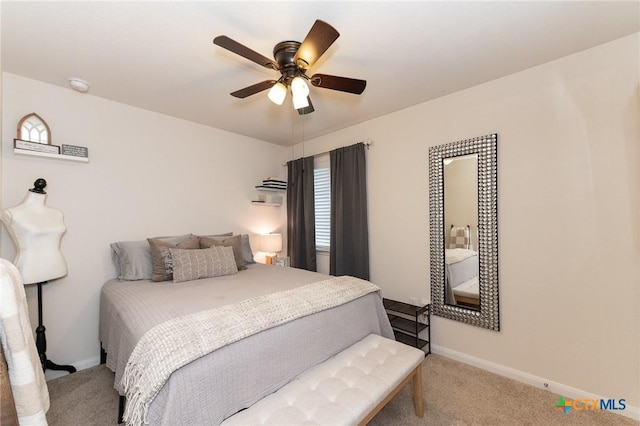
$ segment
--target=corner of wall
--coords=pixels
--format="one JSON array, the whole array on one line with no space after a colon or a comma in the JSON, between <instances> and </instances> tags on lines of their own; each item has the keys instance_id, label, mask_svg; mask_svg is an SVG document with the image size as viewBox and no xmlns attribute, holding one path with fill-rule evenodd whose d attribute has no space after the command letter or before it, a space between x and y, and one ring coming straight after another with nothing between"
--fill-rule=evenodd
<instances>
[{"instance_id":1,"label":"corner of wall","mask_svg":"<svg viewBox=\"0 0 640 426\"><path fill-rule=\"evenodd\" d=\"M2 135L3 125L3 112L2 108L3 102L2 88L3 80L2 64L1 33L0 34L0 135ZM3 157L2 142L0 139L0 207L3 206L2 193L3 195ZM0 248L2 247L2 243L3 233L0 227ZM0 23L2 18L2 5L0 2Z\"/></svg>"}]
</instances>

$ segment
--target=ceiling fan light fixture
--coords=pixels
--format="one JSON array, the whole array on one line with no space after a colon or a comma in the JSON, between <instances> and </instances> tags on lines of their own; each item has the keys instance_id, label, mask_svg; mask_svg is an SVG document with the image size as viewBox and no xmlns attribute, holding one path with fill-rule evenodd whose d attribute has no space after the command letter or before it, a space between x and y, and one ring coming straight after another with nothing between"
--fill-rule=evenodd
<instances>
[{"instance_id":1,"label":"ceiling fan light fixture","mask_svg":"<svg viewBox=\"0 0 640 426\"><path fill-rule=\"evenodd\" d=\"M292 93L294 109L298 110L309 106L309 103L307 95L301 96L303 95Z\"/></svg>"},{"instance_id":2,"label":"ceiling fan light fixture","mask_svg":"<svg viewBox=\"0 0 640 426\"><path fill-rule=\"evenodd\" d=\"M266 80L261 82L230 93L234 97L242 99L255 94L269 89L268 97L274 104L281 105L286 97L286 91L291 87L294 108L302 115L313 113L315 109L309 96L310 90L309 84L320 88L340 91L360 95L366 87L366 81L350 78L324 74L306 75L307 69L315 64L318 60L330 47L340 35L338 31L326 22L317 19L307 34L302 43L295 41L283 41L275 45L273 52L274 61L226 36L221 35L214 38L213 43L229 51L245 58L261 66L277 71L281 74L278 80Z\"/></svg>"},{"instance_id":3,"label":"ceiling fan light fixture","mask_svg":"<svg viewBox=\"0 0 640 426\"><path fill-rule=\"evenodd\" d=\"M291 84L292 95L295 97L299 96L304 97L309 96L309 88L305 80L301 77L297 76L292 79Z\"/></svg>"},{"instance_id":4,"label":"ceiling fan light fixture","mask_svg":"<svg viewBox=\"0 0 640 426\"><path fill-rule=\"evenodd\" d=\"M268 97L273 103L278 105L282 105L286 96L287 90L286 86L282 82L278 82L272 86L268 93Z\"/></svg>"}]
</instances>

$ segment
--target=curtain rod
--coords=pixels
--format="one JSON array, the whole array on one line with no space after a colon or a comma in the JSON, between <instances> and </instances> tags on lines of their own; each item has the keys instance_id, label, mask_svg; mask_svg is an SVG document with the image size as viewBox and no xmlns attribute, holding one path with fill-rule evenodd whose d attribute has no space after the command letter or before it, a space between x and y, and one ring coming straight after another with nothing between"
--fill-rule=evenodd
<instances>
[{"instance_id":1,"label":"curtain rod","mask_svg":"<svg viewBox=\"0 0 640 426\"><path fill-rule=\"evenodd\" d=\"M356 144L361 143L368 149L374 143L369 139L367 139L367 140L359 142L356 142ZM327 151L321 152L314 155L314 156L318 156L328 154L333 150L339 148L334 148L334 149ZM288 162L281 163L283 167L286 167Z\"/></svg>"}]
</instances>

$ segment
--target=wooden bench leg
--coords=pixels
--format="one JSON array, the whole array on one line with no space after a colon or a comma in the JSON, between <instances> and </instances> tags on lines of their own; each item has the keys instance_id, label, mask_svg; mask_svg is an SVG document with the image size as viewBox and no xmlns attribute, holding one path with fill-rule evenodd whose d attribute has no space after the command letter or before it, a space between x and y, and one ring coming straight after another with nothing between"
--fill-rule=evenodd
<instances>
[{"instance_id":1,"label":"wooden bench leg","mask_svg":"<svg viewBox=\"0 0 640 426\"><path fill-rule=\"evenodd\" d=\"M424 414L423 394L422 379L422 364L419 364L414 371L413 376L413 392L415 412L417 417L423 418Z\"/></svg>"},{"instance_id":2,"label":"wooden bench leg","mask_svg":"<svg viewBox=\"0 0 640 426\"><path fill-rule=\"evenodd\" d=\"M386 396L386 398L377 405L357 426L366 426L385 405L410 381L412 381L415 411L418 417L423 418L424 410L422 388L422 364L420 364L409 374L408 374L402 382Z\"/></svg>"}]
</instances>

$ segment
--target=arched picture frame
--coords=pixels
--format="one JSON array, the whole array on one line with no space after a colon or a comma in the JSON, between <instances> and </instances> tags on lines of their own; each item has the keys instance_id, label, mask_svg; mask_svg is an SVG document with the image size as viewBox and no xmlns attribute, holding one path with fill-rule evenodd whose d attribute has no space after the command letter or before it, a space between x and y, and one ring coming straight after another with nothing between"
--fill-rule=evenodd
<instances>
[{"instance_id":1,"label":"arched picture frame","mask_svg":"<svg viewBox=\"0 0 640 426\"><path fill-rule=\"evenodd\" d=\"M23 117L19 122L17 128L17 138L24 141L33 142L52 145L50 128L44 120L34 112Z\"/></svg>"}]
</instances>

